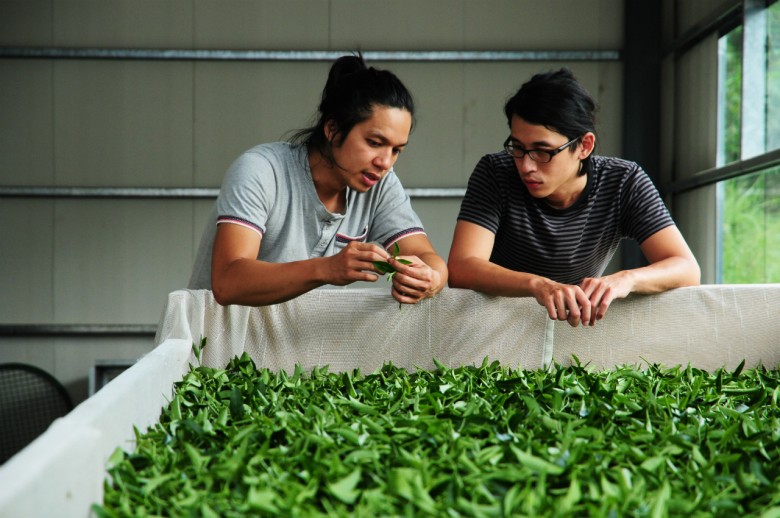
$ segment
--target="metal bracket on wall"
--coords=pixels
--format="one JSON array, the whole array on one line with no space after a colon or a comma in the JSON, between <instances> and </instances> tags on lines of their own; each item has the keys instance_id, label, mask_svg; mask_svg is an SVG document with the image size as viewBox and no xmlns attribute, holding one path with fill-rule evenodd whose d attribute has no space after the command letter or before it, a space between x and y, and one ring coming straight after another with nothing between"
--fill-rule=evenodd
<instances>
[{"instance_id":1,"label":"metal bracket on wall","mask_svg":"<svg viewBox=\"0 0 780 518\"><path fill-rule=\"evenodd\" d=\"M215 199L219 192L218 188L141 187L64 187L32 186L0 186L0 198L143 198L192 199ZM411 198L422 199L441 199L448 198L455 199L462 198L465 194L465 188L409 188L405 190Z\"/></svg>"},{"instance_id":2,"label":"metal bracket on wall","mask_svg":"<svg viewBox=\"0 0 780 518\"><path fill-rule=\"evenodd\" d=\"M0 329L0 336L5 337L54 337L77 336L103 336L126 337L146 337L155 335L158 326L151 324L1 324Z\"/></svg>"},{"instance_id":3,"label":"metal bracket on wall","mask_svg":"<svg viewBox=\"0 0 780 518\"><path fill-rule=\"evenodd\" d=\"M0 47L0 58L41 59L87 59L110 60L171 60L204 61L332 61L353 51L216 50L212 49L145 49L42 47ZM558 51L362 51L365 60L393 62L489 62L514 61L619 61L621 58L619 50L562 50Z\"/></svg>"}]
</instances>

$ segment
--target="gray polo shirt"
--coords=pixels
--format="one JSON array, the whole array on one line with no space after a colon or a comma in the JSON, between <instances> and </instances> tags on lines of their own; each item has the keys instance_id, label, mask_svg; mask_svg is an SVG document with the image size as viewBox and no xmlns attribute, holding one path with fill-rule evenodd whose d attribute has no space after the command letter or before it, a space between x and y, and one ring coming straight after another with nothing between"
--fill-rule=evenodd
<instances>
[{"instance_id":1,"label":"gray polo shirt","mask_svg":"<svg viewBox=\"0 0 780 518\"><path fill-rule=\"evenodd\" d=\"M397 177L392 170L378 183L365 193L347 189L345 214L335 214L328 211L320 201L312 180L306 148L283 142L259 145L243 153L229 168L203 234L188 287L192 289L211 289L210 279L212 250L218 224L238 224L258 232L262 238L258 260L279 263L333 255L342 250L350 241L375 242L386 248L405 236L424 233L420 220L411 207L410 200Z\"/></svg>"}]
</instances>

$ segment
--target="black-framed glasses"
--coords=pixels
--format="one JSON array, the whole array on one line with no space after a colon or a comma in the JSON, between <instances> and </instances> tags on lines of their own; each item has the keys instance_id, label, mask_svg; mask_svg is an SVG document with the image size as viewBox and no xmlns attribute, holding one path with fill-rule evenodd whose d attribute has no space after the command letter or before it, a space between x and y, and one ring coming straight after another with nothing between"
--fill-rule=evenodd
<instances>
[{"instance_id":1,"label":"black-framed glasses","mask_svg":"<svg viewBox=\"0 0 780 518\"><path fill-rule=\"evenodd\" d=\"M527 150L520 147L512 141L512 137L511 136L506 139L503 146L507 153L516 158L523 158L526 154L533 160L538 163L547 163L551 161L553 157L574 143L579 141L580 137L577 137L557 148L552 150L531 149Z\"/></svg>"}]
</instances>

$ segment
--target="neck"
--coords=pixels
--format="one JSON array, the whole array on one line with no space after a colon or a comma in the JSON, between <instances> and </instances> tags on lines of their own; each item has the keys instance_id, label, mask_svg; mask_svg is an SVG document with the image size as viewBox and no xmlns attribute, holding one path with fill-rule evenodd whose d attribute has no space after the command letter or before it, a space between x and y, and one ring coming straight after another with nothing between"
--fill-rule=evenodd
<instances>
[{"instance_id":1,"label":"neck","mask_svg":"<svg viewBox=\"0 0 780 518\"><path fill-rule=\"evenodd\" d=\"M337 172L338 165L331 165L322 155L315 151L310 151L308 159L313 183L318 197L328 211L335 213L339 213L343 212L346 200L346 185L341 180Z\"/></svg>"},{"instance_id":2,"label":"neck","mask_svg":"<svg viewBox=\"0 0 780 518\"><path fill-rule=\"evenodd\" d=\"M554 208L560 210L568 208L575 204L582 195L587 185L588 175L583 173L583 175L574 177L569 184L560 189L561 192L554 193L548 197L547 197L545 201Z\"/></svg>"}]
</instances>

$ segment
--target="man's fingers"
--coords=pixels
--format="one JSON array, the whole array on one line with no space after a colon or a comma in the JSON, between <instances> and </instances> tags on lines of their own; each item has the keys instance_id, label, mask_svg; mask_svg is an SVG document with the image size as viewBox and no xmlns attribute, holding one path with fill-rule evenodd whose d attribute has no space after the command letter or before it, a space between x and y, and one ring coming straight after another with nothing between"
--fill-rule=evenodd
<instances>
[{"instance_id":1,"label":"man's fingers","mask_svg":"<svg viewBox=\"0 0 780 518\"><path fill-rule=\"evenodd\" d=\"M577 293L577 303L580 309L580 320L583 325L590 325L593 319L593 307L590 300L587 296L582 290Z\"/></svg>"},{"instance_id":2,"label":"man's fingers","mask_svg":"<svg viewBox=\"0 0 780 518\"><path fill-rule=\"evenodd\" d=\"M609 307L614 299L614 295L612 291L608 289L603 296L598 307L597 316L598 319L602 319L605 315Z\"/></svg>"}]
</instances>

